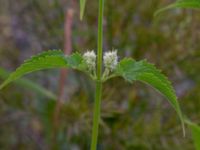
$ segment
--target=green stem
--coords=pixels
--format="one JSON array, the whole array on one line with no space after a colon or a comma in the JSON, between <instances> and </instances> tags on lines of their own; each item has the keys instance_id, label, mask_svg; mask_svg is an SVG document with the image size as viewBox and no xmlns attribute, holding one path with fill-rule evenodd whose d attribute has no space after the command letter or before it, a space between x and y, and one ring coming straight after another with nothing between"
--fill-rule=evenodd
<instances>
[{"instance_id":1,"label":"green stem","mask_svg":"<svg viewBox=\"0 0 200 150\"><path fill-rule=\"evenodd\" d=\"M100 115L101 101L102 88L102 84L101 81L100 81L96 83L96 89L95 102L94 111L93 122L92 135L91 150L96 150L97 145L98 133L99 123L100 119Z\"/></svg>"},{"instance_id":2,"label":"green stem","mask_svg":"<svg viewBox=\"0 0 200 150\"><path fill-rule=\"evenodd\" d=\"M97 57L97 75L96 84L95 101L94 111L93 120L92 137L91 146L91 150L96 150L97 145L98 133L100 117L101 102L102 88L102 59L103 51L102 53L103 45L103 16L104 4L104 0L99 0L99 7L98 24L98 34Z\"/></svg>"}]
</instances>

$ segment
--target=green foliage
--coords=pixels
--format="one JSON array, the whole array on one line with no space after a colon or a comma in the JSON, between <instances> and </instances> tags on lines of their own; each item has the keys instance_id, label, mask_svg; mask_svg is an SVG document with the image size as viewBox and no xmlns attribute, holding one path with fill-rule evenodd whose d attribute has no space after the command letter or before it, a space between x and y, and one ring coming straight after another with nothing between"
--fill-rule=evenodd
<instances>
[{"instance_id":1,"label":"green foliage","mask_svg":"<svg viewBox=\"0 0 200 150\"><path fill-rule=\"evenodd\" d=\"M177 102L175 94L171 85L168 81L160 72L156 70L154 66L150 65L149 66L147 62L141 61L141 68L134 66L139 69L134 71L130 71L130 75L128 70L124 71L127 73L125 73L127 78L124 78L131 82L135 80L139 80L148 83L159 91L169 99L170 103L177 109L177 105L178 106L178 110L180 110L179 106ZM85 71L85 66L83 62L82 64L82 59L81 55L77 54L75 54L71 56L63 56L63 54L60 55L59 53L55 52L56 53L49 56L47 57L53 57L54 55L57 57L61 57L63 61L66 59L66 63L58 63L58 65L53 67L51 66L52 64L48 68L60 67L64 66L65 67L69 67L80 70ZM136 39L144 38L145 44L141 44L140 42L134 41L135 45L139 45L144 49L146 49L145 46L148 47L148 50L152 48L152 49L156 48L154 46L150 47L152 46L150 45L155 43L155 38L160 40L159 36L155 36L153 32L149 35L153 35L150 37L154 37L153 40L150 38L145 38L149 36L147 36L147 32L140 32L144 30L139 30L142 26L143 25L138 25L138 27L134 29L137 30L138 35L138 37L136 33ZM138 14L129 12L131 13L127 13L129 17L123 17L125 16L120 17L116 14L117 18L122 18L122 23L118 21L113 24L113 28L114 28L118 31L117 26L120 30L122 26L125 26L128 32L131 31L130 28L127 28L128 24L129 24L128 21L133 19L129 19L134 17L128 14L134 14L134 16L139 16L138 20L136 17L136 19L142 24L147 24L147 22L143 23L143 21L148 21L148 25L150 19L143 18L143 20ZM117 35L117 36L112 33L120 33L120 32L112 32L108 30L111 36L110 36L113 41L123 41L121 45L122 47L124 45L129 46L122 49L137 49L138 51L138 48L134 48L132 47L133 43L133 38L128 39L130 40L129 45L126 43L128 40L127 36L124 36L124 31L123 34L124 38L121 36ZM36 60L28 62L32 64L32 63L40 61L41 61L42 64L44 62L43 57L47 56L45 55L41 56L38 56L35 58ZM83 1L84 0L80 1L82 13L82 18L83 16L85 5L85 0ZM142 146L130 146L129 145L130 149L138 147L136 148L140 148L147 147L140 145ZM129 128L127 136L127 139L130 139L130 136L128 136L130 134L131 136L134 135L129 132L133 130L130 130L130 128ZM117 44L119 44L117 42L112 44L111 42L107 42L111 45L117 45L117 47L121 49ZM119 5L119 9L115 9L121 14L124 14L120 11L121 9L121 5ZM111 133L115 133L115 131L121 135L121 134L118 129L113 132L113 128L111 132ZM30 72L21 72L23 73L17 76L20 77L25 74ZM108 142L109 144L107 145L115 145L115 142L111 141L113 142ZM119 67L118 74L121 70L123 72L121 72L124 76L123 71L123 64L120 71ZM149 142L146 138L147 136L148 137L147 133L143 132L145 133L145 137L141 139L147 140ZM136 12L136 9L131 9L131 7L136 5L128 5L130 4L126 5L129 6L131 10L135 10ZM120 138L116 143L122 144L124 142L117 142L119 141L123 141ZM120 40L116 40L112 37L120 37ZM127 69L132 70L133 65L132 67L131 64L129 68L128 66ZM143 12L147 14L147 18L148 17L150 13L145 11ZM153 43L146 43L150 39L151 39ZM94 36L96 36L92 30L93 38L91 39L95 39ZM80 94L75 94L78 96L82 99L82 95L81 97ZM146 10L145 8L141 7L136 7L138 8ZM114 3L116 8L116 2L114 1L110 3ZM122 126L120 126L120 129L126 129ZM118 136L114 136L116 134L112 134L115 139ZM111 17L112 13L109 13L109 17L113 18ZM36 58L41 57L42 61ZM38 70L45 69L46 67L42 68L42 67ZM154 148L148 148L151 149L156 149L153 145L152 147ZM159 49L162 49L163 47L158 46ZM66 121L65 124L70 122L72 121ZM118 122L123 122L124 124L123 120L119 119L121 120ZM127 125L130 125L130 122L127 122ZM81 103L78 101L76 105ZM120 3L124 3L125 2L119 1ZM96 23L94 24L95 28L96 28ZM89 41L89 43L95 43L90 41ZM109 95L111 90L108 91ZM82 134L78 133L81 135L85 135L86 134ZM134 138L134 142L136 140L135 139L136 135ZM147 5L150 3L144 3ZM111 24L111 28L112 26L113 20ZM152 31L152 28L150 28L150 31ZM166 44L166 41L162 42ZM107 48L110 45L106 45ZM12 78L12 76L10 80L14 80ZM152 136L149 136L152 140ZM127 143L129 143L129 140L127 140ZM143 128L140 129L144 131ZM36 71L36 70L33 69L33 71ZM124 149L122 148L117 148L120 149ZM109 9L112 10L113 13L113 9ZM145 29L147 28L145 25ZM86 45L88 44L84 44L82 45ZM138 65L140 64L138 61ZM131 119L134 117L130 117ZM172 45L174 44L169 43ZM133 54L132 52L130 55ZM83 49L82 46L81 49ZM117 97L119 97L118 94ZM106 141L105 138L104 141ZM118 145L115 146L118 147ZM140 36L143 35L145 36ZM128 47L130 46L131 48ZM142 52L144 51L139 51ZM121 132L124 130L120 131ZM131 36L132 37L132 33Z\"/></svg>"},{"instance_id":2,"label":"green foliage","mask_svg":"<svg viewBox=\"0 0 200 150\"><path fill-rule=\"evenodd\" d=\"M116 76L120 76L124 77L126 81L132 82L138 80L146 83L152 86L166 97L174 108L178 114L182 122L183 129L185 128L184 127L182 115L179 104L178 103L175 92L171 84L167 78L157 69L151 64L146 61L143 60L138 62L134 60L129 58L125 58L118 64L116 69L114 73L115 74L110 77ZM0 89L7 85L9 83L29 73L45 69L56 68L61 68L66 67L75 69L86 72L86 65L84 62L84 60L80 54L76 53L73 54L69 56L65 56L60 50L54 50L52 51L48 51L32 57L32 58L25 61L20 67L16 69L16 71L11 74L6 81L5 81L0 85Z\"/></svg>"},{"instance_id":3,"label":"green foliage","mask_svg":"<svg viewBox=\"0 0 200 150\"><path fill-rule=\"evenodd\" d=\"M65 67L72 68L80 70L82 70L84 66L83 64L82 57L80 54L76 53L70 56L66 56L59 50L52 50L54 51L50 51L44 52L38 55L34 56L30 59L26 60L21 66L17 68L15 72L14 72L9 76L7 80L0 85L0 89L1 89L8 84L13 81L27 74L32 72L41 70L45 69L56 68L61 68Z\"/></svg>"},{"instance_id":4,"label":"green foliage","mask_svg":"<svg viewBox=\"0 0 200 150\"><path fill-rule=\"evenodd\" d=\"M171 84L167 78L162 74L161 74L160 70L156 69L155 66L149 63L145 60L139 61L138 62L134 60L129 58L125 58L119 63L115 72L115 73L117 76L121 76L126 80L130 82L136 81L138 80L146 83L152 86L167 98L178 114L182 123L183 130L184 132L184 125L183 118L177 98L174 90Z\"/></svg>"},{"instance_id":5,"label":"green foliage","mask_svg":"<svg viewBox=\"0 0 200 150\"><path fill-rule=\"evenodd\" d=\"M192 135L194 142L196 150L200 150L200 126L198 126L198 125L187 120L186 122L189 126L190 130L191 128L192 134Z\"/></svg>"},{"instance_id":6,"label":"green foliage","mask_svg":"<svg viewBox=\"0 0 200 150\"><path fill-rule=\"evenodd\" d=\"M200 0L177 0L177 1L165 7L160 9L157 11L156 10L155 16L161 13L162 12L163 12L170 9L177 8L186 8L199 9L200 7Z\"/></svg>"},{"instance_id":7,"label":"green foliage","mask_svg":"<svg viewBox=\"0 0 200 150\"><path fill-rule=\"evenodd\" d=\"M38 93L39 94L55 100L57 96L51 92L47 90L39 85L27 79L23 78L16 80L15 83L20 86L25 87L25 88L33 90L33 91ZM2 68L0 68L0 78L5 79L9 76L9 73L5 70Z\"/></svg>"},{"instance_id":8,"label":"green foliage","mask_svg":"<svg viewBox=\"0 0 200 150\"><path fill-rule=\"evenodd\" d=\"M86 0L80 0L80 20L82 20L84 15L85 8Z\"/></svg>"}]
</instances>

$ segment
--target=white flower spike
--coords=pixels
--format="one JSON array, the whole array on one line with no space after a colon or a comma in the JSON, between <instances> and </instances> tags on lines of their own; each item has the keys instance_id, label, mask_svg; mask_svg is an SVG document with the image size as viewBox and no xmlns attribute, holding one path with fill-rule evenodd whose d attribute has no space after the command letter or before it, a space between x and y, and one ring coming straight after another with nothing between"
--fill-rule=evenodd
<instances>
[{"instance_id":1,"label":"white flower spike","mask_svg":"<svg viewBox=\"0 0 200 150\"><path fill-rule=\"evenodd\" d=\"M88 51L84 53L83 58L85 61L89 70L92 71L94 71L96 67L96 55L94 51L92 50L93 51Z\"/></svg>"},{"instance_id":2,"label":"white flower spike","mask_svg":"<svg viewBox=\"0 0 200 150\"><path fill-rule=\"evenodd\" d=\"M109 70L110 71L111 71L115 70L116 66L117 66L118 62L117 50L113 50L115 51L110 51L105 53L103 57L105 68Z\"/></svg>"}]
</instances>

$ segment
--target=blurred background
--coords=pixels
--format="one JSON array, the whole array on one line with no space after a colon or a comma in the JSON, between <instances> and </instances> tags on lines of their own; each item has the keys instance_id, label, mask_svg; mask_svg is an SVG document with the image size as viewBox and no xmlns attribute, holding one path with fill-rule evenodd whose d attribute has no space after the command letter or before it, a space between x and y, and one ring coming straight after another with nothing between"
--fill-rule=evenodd
<instances>
[{"instance_id":1,"label":"blurred background","mask_svg":"<svg viewBox=\"0 0 200 150\"><path fill-rule=\"evenodd\" d=\"M68 150L88 150L90 145L92 122L94 87L93 82L80 72L69 70L65 73L60 73L60 69L55 69L37 72L27 76L11 84L0 91L0 150L47 150L51 149ZM200 123L200 56L200 23L200 14L191 10L180 10L176 9L168 11L158 18L153 17L154 11L172 2L171 0L147 0L143 1L137 0L106 0L105 5L104 32L104 50L118 49L119 58L131 57L137 60L146 59L162 70L164 74L168 76L176 90L182 110L186 116L196 123ZM0 0L0 83L25 60L33 55L46 50L61 49L68 53L76 51L83 53L87 50L96 49L98 1L88 0L83 21L79 21L79 0ZM104 85L102 104L102 113L98 149L103 150L194 150L190 129L187 130L186 138L183 137L180 122L174 110L162 96L149 86L136 82L132 85L119 78L111 80ZM57 104L59 99L63 100Z\"/></svg>"}]
</instances>

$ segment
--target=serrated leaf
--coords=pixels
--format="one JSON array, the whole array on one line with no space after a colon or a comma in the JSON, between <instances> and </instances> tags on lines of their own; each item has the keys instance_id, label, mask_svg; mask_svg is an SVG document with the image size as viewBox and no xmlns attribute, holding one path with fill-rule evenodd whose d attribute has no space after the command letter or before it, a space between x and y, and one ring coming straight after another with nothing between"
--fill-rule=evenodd
<instances>
[{"instance_id":1,"label":"serrated leaf","mask_svg":"<svg viewBox=\"0 0 200 150\"><path fill-rule=\"evenodd\" d=\"M8 84L13 81L27 74L32 72L41 70L45 69L56 68L61 68L65 67L72 68L76 69L81 70L82 61L82 57L81 55L77 53L73 54L70 56L66 56L59 50L54 50L52 51L47 51L32 57L32 58L25 61L21 66L16 69L16 71L11 74L10 75L7 80L3 82L0 86L0 90L1 89Z\"/></svg>"},{"instance_id":2,"label":"serrated leaf","mask_svg":"<svg viewBox=\"0 0 200 150\"><path fill-rule=\"evenodd\" d=\"M116 76L121 76L126 80L130 82L136 81L138 80L146 83L153 87L163 95L165 96L176 111L181 120L184 134L185 134L183 117L175 92L171 84L167 78L153 65L149 63L145 60L139 61L138 62L132 59L127 58L125 59L124 59L120 62L119 63L115 72Z\"/></svg>"},{"instance_id":3,"label":"serrated leaf","mask_svg":"<svg viewBox=\"0 0 200 150\"><path fill-rule=\"evenodd\" d=\"M184 121L189 125L190 130L191 128L193 140L195 145L196 150L200 150L200 126L198 126L198 125L187 120L188 121Z\"/></svg>"},{"instance_id":4,"label":"serrated leaf","mask_svg":"<svg viewBox=\"0 0 200 150\"><path fill-rule=\"evenodd\" d=\"M82 20L84 15L85 8L86 2L86 0L80 0L80 20Z\"/></svg>"},{"instance_id":5,"label":"serrated leaf","mask_svg":"<svg viewBox=\"0 0 200 150\"><path fill-rule=\"evenodd\" d=\"M80 69L80 65L82 64L83 60L83 59L81 55L82 54L76 53L75 53L70 56L66 56L66 59L69 66L75 69Z\"/></svg>"},{"instance_id":6,"label":"serrated leaf","mask_svg":"<svg viewBox=\"0 0 200 150\"><path fill-rule=\"evenodd\" d=\"M200 7L200 0L177 0L177 1L163 8L162 8L155 12L155 16L156 16L162 12L163 12L170 9L177 8L186 8L195 9L199 9Z\"/></svg>"},{"instance_id":7,"label":"serrated leaf","mask_svg":"<svg viewBox=\"0 0 200 150\"><path fill-rule=\"evenodd\" d=\"M43 57L50 56L63 55L63 52L60 50L50 50L42 52L39 54L31 56L31 58L24 61L25 62L27 63L28 62L32 61L37 60Z\"/></svg>"}]
</instances>

